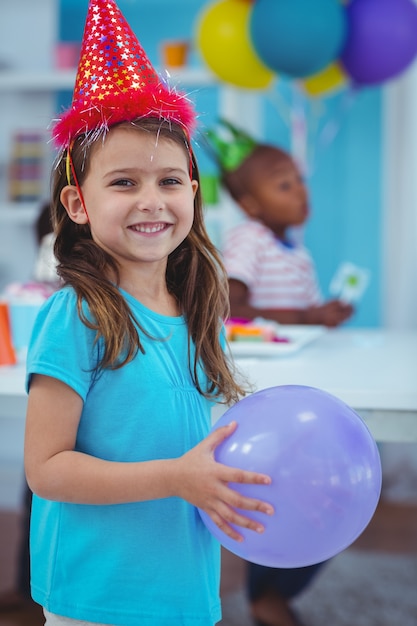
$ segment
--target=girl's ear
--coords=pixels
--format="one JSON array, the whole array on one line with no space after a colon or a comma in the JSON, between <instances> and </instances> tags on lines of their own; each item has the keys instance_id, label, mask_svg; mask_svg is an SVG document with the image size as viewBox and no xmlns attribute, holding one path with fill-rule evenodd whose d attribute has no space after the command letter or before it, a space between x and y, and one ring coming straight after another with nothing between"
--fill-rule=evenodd
<instances>
[{"instance_id":1,"label":"girl's ear","mask_svg":"<svg viewBox=\"0 0 417 626\"><path fill-rule=\"evenodd\" d=\"M75 185L67 185L62 190L60 196L61 203L65 208L71 220L78 224L85 224L89 222L88 217L84 208L77 189Z\"/></svg>"},{"instance_id":2,"label":"girl's ear","mask_svg":"<svg viewBox=\"0 0 417 626\"><path fill-rule=\"evenodd\" d=\"M197 180L193 179L192 178L191 183L193 192L193 196L195 197L197 190L199 186L199 184Z\"/></svg>"}]
</instances>

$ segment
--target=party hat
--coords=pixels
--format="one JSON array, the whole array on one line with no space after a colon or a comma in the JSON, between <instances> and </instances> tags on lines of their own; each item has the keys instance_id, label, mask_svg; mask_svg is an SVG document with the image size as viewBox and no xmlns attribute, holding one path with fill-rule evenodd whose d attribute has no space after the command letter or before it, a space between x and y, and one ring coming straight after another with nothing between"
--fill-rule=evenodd
<instances>
[{"instance_id":1,"label":"party hat","mask_svg":"<svg viewBox=\"0 0 417 626\"><path fill-rule=\"evenodd\" d=\"M90 0L89 4L74 91L72 105L55 123L53 130L54 140L59 147L67 148L77 135L93 131L100 132L119 122L132 120L141 117L153 117L181 124L190 136L195 125L195 112L186 95L171 88L159 77L139 42L114 0Z\"/></svg>"},{"instance_id":2,"label":"party hat","mask_svg":"<svg viewBox=\"0 0 417 626\"><path fill-rule=\"evenodd\" d=\"M12 343L8 305L4 302L0 302L0 365L14 365L17 361L15 352Z\"/></svg>"},{"instance_id":3,"label":"party hat","mask_svg":"<svg viewBox=\"0 0 417 626\"><path fill-rule=\"evenodd\" d=\"M205 139L205 143L206 147L221 169L225 171L232 171L238 168L241 164L254 150L258 144L254 139L245 132L237 128L233 124L221 118L218 123L218 130L210 129L206 132Z\"/></svg>"}]
</instances>

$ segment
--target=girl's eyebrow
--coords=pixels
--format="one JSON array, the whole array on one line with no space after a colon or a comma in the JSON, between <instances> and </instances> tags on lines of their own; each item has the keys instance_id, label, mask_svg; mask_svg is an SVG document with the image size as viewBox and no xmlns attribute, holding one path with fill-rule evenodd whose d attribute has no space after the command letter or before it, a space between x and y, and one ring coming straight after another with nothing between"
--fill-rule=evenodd
<instances>
[{"instance_id":1,"label":"girl's eyebrow","mask_svg":"<svg viewBox=\"0 0 417 626\"><path fill-rule=\"evenodd\" d=\"M143 171L143 168L132 166L128 166L126 167L118 167L105 172L103 177L111 177L117 175L125 175L129 174L131 175L139 173ZM158 170L158 174L163 174L165 175L175 173L179 173L184 174L188 176L188 171L185 167L177 166L166 166L168 167L163 167Z\"/></svg>"}]
</instances>

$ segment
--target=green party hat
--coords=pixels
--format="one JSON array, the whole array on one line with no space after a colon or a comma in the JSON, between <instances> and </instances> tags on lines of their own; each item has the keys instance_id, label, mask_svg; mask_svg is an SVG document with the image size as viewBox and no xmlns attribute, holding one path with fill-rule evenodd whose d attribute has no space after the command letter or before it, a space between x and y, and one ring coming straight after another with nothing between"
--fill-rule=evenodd
<instances>
[{"instance_id":1,"label":"green party hat","mask_svg":"<svg viewBox=\"0 0 417 626\"><path fill-rule=\"evenodd\" d=\"M253 151L258 144L254 139L245 132L237 128L229 122L221 118L218 123L220 128L218 130L210 129L205 133L205 143L206 147L219 166L224 171L231 171L236 170Z\"/></svg>"}]
</instances>

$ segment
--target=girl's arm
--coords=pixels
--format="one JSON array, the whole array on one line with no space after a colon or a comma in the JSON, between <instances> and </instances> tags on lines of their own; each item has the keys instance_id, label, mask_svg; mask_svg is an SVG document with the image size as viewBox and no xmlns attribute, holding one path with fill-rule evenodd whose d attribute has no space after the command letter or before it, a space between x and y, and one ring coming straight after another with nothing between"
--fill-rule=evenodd
<instances>
[{"instance_id":1,"label":"girl's arm","mask_svg":"<svg viewBox=\"0 0 417 626\"><path fill-rule=\"evenodd\" d=\"M240 535L231 527L230 523L262 532L263 526L235 511L233 507L249 510L259 510L271 515L273 511L270 505L262 501L243 497L227 485L231 482L242 483L269 484L270 479L264 475L228 467L216 462L214 458L214 450L237 426L232 424L213 432L197 446L179 458L129 463L106 461L74 450L77 431L83 405L81 397L71 388L59 380L41 375L34 375L31 381L26 422L25 449L25 467L28 483L33 492L45 499L82 504L114 504L149 500L177 496L205 510L226 534L239 541Z\"/></svg>"}]
</instances>

